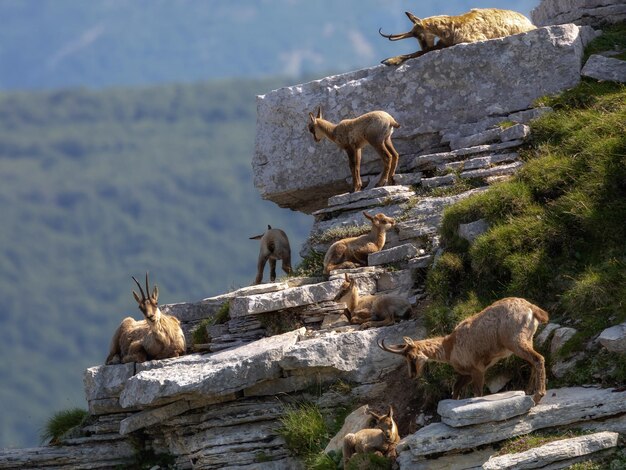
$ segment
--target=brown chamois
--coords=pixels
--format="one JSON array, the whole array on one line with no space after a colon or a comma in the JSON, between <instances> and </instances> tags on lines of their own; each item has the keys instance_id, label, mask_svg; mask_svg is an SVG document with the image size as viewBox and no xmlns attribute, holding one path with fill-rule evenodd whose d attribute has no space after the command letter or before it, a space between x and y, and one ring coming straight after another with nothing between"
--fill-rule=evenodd
<instances>
[{"instance_id":1,"label":"brown chamois","mask_svg":"<svg viewBox=\"0 0 626 470\"><path fill-rule=\"evenodd\" d=\"M386 232L395 225L394 219L386 216L381 212L372 217L364 210L363 215L372 222L372 227L369 233L356 237L344 238L333 243L326 252L323 263L324 269L324 274L330 274L330 270L352 268L367 265L368 255L380 251L384 246L386 239Z\"/></svg>"},{"instance_id":2,"label":"brown chamois","mask_svg":"<svg viewBox=\"0 0 626 470\"><path fill-rule=\"evenodd\" d=\"M269 224L267 231L263 234L251 237L250 240L260 240L260 249L257 266L257 275L254 284L260 284L262 281L265 263L269 260L270 266L270 281L274 282L276 278L276 260L282 260L282 270L289 275L292 271L291 262L291 251L289 241L285 232L280 229L272 229Z\"/></svg>"},{"instance_id":3,"label":"brown chamois","mask_svg":"<svg viewBox=\"0 0 626 470\"><path fill-rule=\"evenodd\" d=\"M385 35L379 29L379 34L391 41L395 41L408 38L416 38L420 44L421 50L414 53L388 58L381 62L386 65L399 65L409 59L418 57L433 50L440 49L462 43L475 42L509 36L530 31L536 28L527 17L517 12L508 10L489 8L485 9L474 9L461 15L455 16L440 15L421 19L409 12L404 12L413 24L413 28L409 32L393 35ZM435 44L436 38L440 40Z\"/></svg>"},{"instance_id":4,"label":"brown chamois","mask_svg":"<svg viewBox=\"0 0 626 470\"><path fill-rule=\"evenodd\" d=\"M366 144L370 144L380 157L383 163L383 169L376 187L383 186L394 182L393 178L398 164L399 155L392 144L391 137L394 128L401 127L391 115L383 111L373 111L352 119L345 119L336 124L323 119L321 105L316 116L309 112L308 130L313 134L315 142L319 142L325 137L333 142L347 153L353 184L353 192L361 191L362 183L360 175L361 151Z\"/></svg>"},{"instance_id":5,"label":"brown chamois","mask_svg":"<svg viewBox=\"0 0 626 470\"><path fill-rule=\"evenodd\" d=\"M362 329L373 327L392 325L396 318L404 318L409 316L411 312L411 305L406 298L396 295L389 294L369 295L361 296L355 279L350 277L345 272L345 279L340 290L338 301L345 303L350 314L350 322L353 324L360 324Z\"/></svg>"},{"instance_id":6,"label":"brown chamois","mask_svg":"<svg viewBox=\"0 0 626 470\"><path fill-rule=\"evenodd\" d=\"M382 456L396 458L396 446L400 439L396 423L393 419L393 410L390 404L388 413L385 415L378 415L370 411L367 412L376 419L375 428L369 428L363 429L355 433L346 434L343 441L343 450L344 468L346 468L349 461L355 453L375 453Z\"/></svg>"},{"instance_id":7,"label":"brown chamois","mask_svg":"<svg viewBox=\"0 0 626 470\"><path fill-rule=\"evenodd\" d=\"M133 362L144 362L148 360L172 358L185 354L185 338L178 319L173 316L162 313L158 306L158 288L155 284L152 294L150 292L148 278L148 273L146 273L146 292L150 297L146 297L138 281L132 276L141 293L141 299L133 289L133 295L145 319L138 322L129 316L123 320L115 332L111 341L110 352L106 360L106 365Z\"/></svg>"},{"instance_id":8,"label":"brown chamois","mask_svg":"<svg viewBox=\"0 0 626 470\"><path fill-rule=\"evenodd\" d=\"M416 341L405 336L405 345L386 346L383 341L378 344L381 349L393 353L403 355L407 362L410 377L419 377L425 364L429 360L450 364L458 375L453 387L452 398L459 399L463 388L471 382L475 396L482 396L485 371L501 359L513 354L527 361L532 367L531 377L525 393L534 393L533 399L537 405L545 393L545 360L533 347L533 336L539 324L548 322L549 317L545 311L522 298L506 298L495 302L480 312L460 322L449 335Z\"/></svg>"}]
</instances>

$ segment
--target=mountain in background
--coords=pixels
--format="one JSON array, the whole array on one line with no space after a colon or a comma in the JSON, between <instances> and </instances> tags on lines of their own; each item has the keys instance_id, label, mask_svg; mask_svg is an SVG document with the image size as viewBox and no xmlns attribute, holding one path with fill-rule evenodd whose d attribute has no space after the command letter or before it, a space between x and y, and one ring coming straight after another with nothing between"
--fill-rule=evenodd
<instances>
[{"instance_id":1,"label":"mountain in background","mask_svg":"<svg viewBox=\"0 0 626 470\"><path fill-rule=\"evenodd\" d=\"M407 31L411 24L402 12L409 10L422 17L437 14L458 14L476 7L511 8L526 14L538 3L534 0L476 1L462 0L409 2L398 0L266 0L262 1L240 0L219 1L213 0L3 0L0 4L0 16L3 26L0 31L0 89L29 89L79 86L98 87L117 85L137 85L236 77L298 76L305 73L340 72L377 64L386 57L416 50L417 42L413 40L391 43L378 35L379 27L386 33Z\"/></svg>"}]
</instances>

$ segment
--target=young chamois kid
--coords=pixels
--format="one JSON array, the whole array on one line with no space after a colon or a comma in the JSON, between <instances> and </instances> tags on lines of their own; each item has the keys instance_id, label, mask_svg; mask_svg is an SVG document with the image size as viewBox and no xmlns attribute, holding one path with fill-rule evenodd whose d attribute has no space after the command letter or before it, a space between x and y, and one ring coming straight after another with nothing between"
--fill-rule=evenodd
<instances>
[{"instance_id":1,"label":"young chamois kid","mask_svg":"<svg viewBox=\"0 0 626 470\"><path fill-rule=\"evenodd\" d=\"M411 305L406 298L396 295L389 294L369 295L360 295L356 279L350 277L345 273L345 279L343 284L337 301L345 303L350 314L350 322L353 324L360 324L362 329L373 327L385 326L393 324L396 318L405 318L409 316L411 312Z\"/></svg>"},{"instance_id":2,"label":"young chamois kid","mask_svg":"<svg viewBox=\"0 0 626 470\"><path fill-rule=\"evenodd\" d=\"M343 444L343 450L344 468L346 468L349 461L355 453L375 453L379 455L395 459L396 455L396 446L400 439L396 423L393 419L393 410L390 404L388 413L385 415L379 415L368 410L368 413L374 417L376 421L375 428L369 428L363 429L355 433L349 433L344 437Z\"/></svg>"},{"instance_id":3,"label":"young chamois kid","mask_svg":"<svg viewBox=\"0 0 626 470\"><path fill-rule=\"evenodd\" d=\"M407 362L410 377L419 377L427 360L450 364L458 374L453 387L452 397L458 400L464 387L471 382L475 396L482 396L485 371L501 359L513 354L527 361L532 367L531 377L527 389L527 393L534 393L533 399L536 405L545 394L545 371L544 358L533 347L533 336L539 324L548 322L548 313L522 298L507 298L497 301L480 312L464 320L447 336L414 341L409 337L404 338L405 345L386 346L383 341L378 344L381 349L393 353L403 355Z\"/></svg>"},{"instance_id":4,"label":"young chamois kid","mask_svg":"<svg viewBox=\"0 0 626 470\"><path fill-rule=\"evenodd\" d=\"M251 237L250 240L260 240L260 249L257 266L257 275L254 284L261 284L265 265L269 259L270 269L270 281L274 282L276 278L276 260L282 260L282 270L289 275L292 271L291 262L291 251L289 241L285 232L280 229L272 229L269 224L267 231L263 234Z\"/></svg>"},{"instance_id":5,"label":"young chamois kid","mask_svg":"<svg viewBox=\"0 0 626 470\"><path fill-rule=\"evenodd\" d=\"M141 293L141 299L134 290L133 295L145 319L138 322L129 316L123 320L115 332L111 341L110 352L106 360L106 365L133 362L144 362L148 360L172 358L185 354L186 345L184 335L177 318L161 312L158 306L158 288L155 284L152 295L149 288L148 275L146 272L145 288L150 297L147 297L138 281L132 276Z\"/></svg>"},{"instance_id":6,"label":"young chamois kid","mask_svg":"<svg viewBox=\"0 0 626 470\"><path fill-rule=\"evenodd\" d=\"M386 241L386 232L395 225L394 219L386 216L381 212L372 217L364 210L363 215L372 222L372 227L369 233L356 237L344 238L333 243L326 252L323 262L324 269L323 270L324 274L330 274L330 270L341 269L353 268L367 265L368 255L379 251L383 248Z\"/></svg>"},{"instance_id":7,"label":"young chamois kid","mask_svg":"<svg viewBox=\"0 0 626 470\"><path fill-rule=\"evenodd\" d=\"M391 41L395 41L408 38L416 38L422 50L414 53L388 58L381 62L386 65L399 65L409 59L418 57L433 50L445 48L462 43L475 42L503 37L526 32L537 28L522 14L509 10L488 8L486 9L474 9L461 15L455 16L440 15L421 19L409 12L404 12L413 24L413 28L409 32L393 35L385 35L379 29L379 34ZM435 44L437 37L439 41Z\"/></svg>"},{"instance_id":8,"label":"young chamois kid","mask_svg":"<svg viewBox=\"0 0 626 470\"><path fill-rule=\"evenodd\" d=\"M321 105L317 112L317 116L309 113L308 129L313 135L315 142L319 142L324 138L328 138L347 153L353 184L353 192L361 191L362 183L360 175L361 151L366 144L370 144L380 157L383 163L383 169L376 187L393 184L393 179L398 163L399 156L392 143L391 138L394 128L401 127L391 115L383 111L373 111L352 119L345 119L336 124L323 119Z\"/></svg>"}]
</instances>

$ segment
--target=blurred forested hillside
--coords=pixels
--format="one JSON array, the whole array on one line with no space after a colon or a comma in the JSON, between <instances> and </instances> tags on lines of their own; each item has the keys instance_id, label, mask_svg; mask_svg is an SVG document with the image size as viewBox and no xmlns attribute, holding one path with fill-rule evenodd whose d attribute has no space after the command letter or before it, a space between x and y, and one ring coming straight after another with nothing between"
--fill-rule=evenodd
<instances>
[{"instance_id":1,"label":"blurred forested hillside","mask_svg":"<svg viewBox=\"0 0 626 470\"><path fill-rule=\"evenodd\" d=\"M25 89L87 85L91 87L189 81L229 77L297 76L304 73L349 70L375 64L386 57L415 50L417 42L413 40L392 43L378 36L381 26L386 33L410 30L410 23L402 12L409 10L420 16L439 14L456 14L478 7L512 8L526 14L539 0L451 0L444 2L433 0L408 1L402 0L83 0L1 0L0 5L0 88Z\"/></svg>"},{"instance_id":2,"label":"blurred forested hillside","mask_svg":"<svg viewBox=\"0 0 626 470\"><path fill-rule=\"evenodd\" d=\"M247 238L263 232L268 223L285 229L291 238L295 256L311 224L310 218L261 200L253 187L250 163L255 133L255 95L279 86L280 80L221 82L181 86L176 85L139 89L119 89L95 92L83 90L30 93L0 93L0 347L0 447L37 443L36 430L53 411L73 406L83 406L82 373L86 367L104 362L111 334L125 315L142 318L130 293L133 286L131 275L141 278L147 269L160 289L162 303L199 300L253 282L259 243Z\"/></svg>"}]
</instances>

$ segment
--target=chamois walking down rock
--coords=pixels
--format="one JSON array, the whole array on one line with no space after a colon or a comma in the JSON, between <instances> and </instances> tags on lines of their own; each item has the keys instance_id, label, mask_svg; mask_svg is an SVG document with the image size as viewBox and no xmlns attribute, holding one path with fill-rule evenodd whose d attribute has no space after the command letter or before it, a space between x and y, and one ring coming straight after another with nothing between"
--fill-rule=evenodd
<instances>
[{"instance_id":1,"label":"chamois walking down rock","mask_svg":"<svg viewBox=\"0 0 626 470\"><path fill-rule=\"evenodd\" d=\"M418 57L433 50L440 49L463 43L483 41L527 32L537 28L523 15L515 11L490 8L485 9L473 9L466 13L455 16L440 15L421 19L409 12L404 12L413 24L413 28L409 32L392 35L385 35L379 29L379 34L391 41L395 41L408 38L416 38L422 50L409 54L401 55L383 60L382 63L386 65L399 65L409 59ZM438 37L438 43L434 43Z\"/></svg>"},{"instance_id":2,"label":"chamois walking down rock","mask_svg":"<svg viewBox=\"0 0 626 470\"><path fill-rule=\"evenodd\" d=\"M138 322L130 316L124 319L115 332L111 341L110 351L106 361L106 365L133 362L144 362L150 360L177 357L185 354L186 347L184 334L176 317L162 313L158 306L158 287L155 285L151 295L147 272L145 283L147 297L138 281L132 276L140 291L141 299L133 289L133 295L145 319Z\"/></svg>"},{"instance_id":3,"label":"chamois walking down rock","mask_svg":"<svg viewBox=\"0 0 626 470\"><path fill-rule=\"evenodd\" d=\"M501 359L513 354L527 361L532 367L531 377L526 392L534 394L533 399L536 405L545 394L545 362L543 356L533 349L533 337L540 323L546 323L549 318L545 311L522 298L506 298L495 302L480 312L464 320L447 336L415 341L404 336L404 345L386 346L383 340L377 344L383 350L404 356L407 362L409 377L419 377L427 360L450 364L458 375L453 387L452 397L458 400L464 387L471 382L475 396L482 396L485 371Z\"/></svg>"},{"instance_id":4,"label":"chamois walking down rock","mask_svg":"<svg viewBox=\"0 0 626 470\"><path fill-rule=\"evenodd\" d=\"M384 415L378 415L372 411L368 411L376 420L375 428L369 428L363 429L355 433L346 434L343 441L343 450L344 468L347 468L347 464L354 454L359 453L375 453L379 455L395 459L396 455L396 446L400 439L397 426L393 418L393 409L390 404L388 413Z\"/></svg>"},{"instance_id":5,"label":"chamois walking down rock","mask_svg":"<svg viewBox=\"0 0 626 470\"><path fill-rule=\"evenodd\" d=\"M350 314L350 322L354 324L360 324L362 329L373 327L392 325L396 318L404 318L409 316L411 312L411 305L406 298L396 295L389 294L369 295L361 296L355 279L349 277L346 272L344 282L341 288L339 296L337 301L345 303Z\"/></svg>"},{"instance_id":6,"label":"chamois walking down rock","mask_svg":"<svg viewBox=\"0 0 626 470\"><path fill-rule=\"evenodd\" d=\"M289 275L292 271L291 262L291 251L289 241L285 232L280 229L273 229L269 224L267 231L263 234L251 237L250 240L260 240L260 249L257 266L257 274L253 285L260 284L262 281L265 264L269 259L270 267L270 281L274 282L276 278L276 260L282 260L282 270Z\"/></svg>"},{"instance_id":7,"label":"chamois walking down rock","mask_svg":"<svg viewBox=\"0 0 626 470\"><path fill-rule=\"evenodd\" d=\"M308 129L313 135L315 141L319 142L325 137L333 142L347 153L353 184L353 192L361 191L362 183L360 175L361 151L366 144L370 144L380 157L383 163L383 168L379 180L376 185L378 187L393 183L393 179L398 164L399 156L392 143L391 138L394 128L401 127L391 115L383 111L374 111L364 114L353 119L345 119L336 124L323 119L321 105L316 116L309 112L309 120Z\"/></svg>"},{"instance_id":8,"label":"chamois walking down rock","mask_svg":"<svg viewBox=\"0 0 626 470\"><path fill-rule=\"evenodd\" d=\"M363 215L372 222L372 227L369 233L356 237L344 238L333 243L326 252L323 262L324 269L323 270L324 274L330 274L332 270L353 268L367 265L368 255L379 251L384 247L386 240L386 232L395 225L395 220L380 213L373 216L364 211Z\"/></svg>"}]
</instances>

